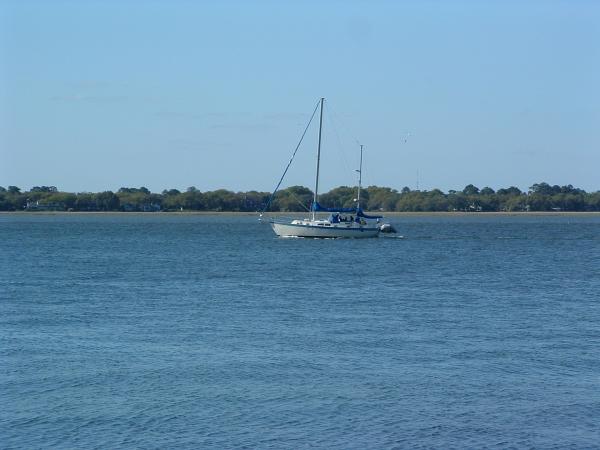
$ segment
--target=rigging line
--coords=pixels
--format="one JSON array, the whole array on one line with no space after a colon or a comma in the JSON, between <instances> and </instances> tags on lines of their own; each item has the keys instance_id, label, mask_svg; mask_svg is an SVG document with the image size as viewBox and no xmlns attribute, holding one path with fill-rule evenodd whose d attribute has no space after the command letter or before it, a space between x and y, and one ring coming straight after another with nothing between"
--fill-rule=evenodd
<instances>
[{"instance_id":1,"label":"rigging line","mask_svg":"<svg viewBox=\"0 0 600 450\"><path fill-rule=\"evenodd\" d=\"M357 138L352 135L346 127L344 127L342 122L340 121L341 125L342 123L342 128L344 128L347 133L348 131L348 135L355 141L357 145L360 145L361 143ZM330 108L333 115L335 116L339 116L331 106L329 104L329 108Z\"/></svg>"},{"instance_id":2,"label":"rigging line","mask_svg":"<svg viewBox=\"0 0 600 450\"><path fill-rule=\"evenodd\" d=\"M330 107L328 103L326 111L330 120L335 134L337 138L338 144L338 150L342 158L343 164L347 173L353 172L350 170L345 156L343 143L342 142L338 131L336 125L332 112L330 114Z\"/></svg>"},{"instance_id":3,"label":"rigging line","mask_svg":"<svg viewBox=\"0 0 600 450\"><path fill-rule=\"evenodd\" d=\"M291 158L286 167L275 189L271 195L267 203L264 208L261 212L261 215L267 210L271 203L283 180L304 138L313 119L315 115L321 100L319 100L316 105L314 110L308 123L302 134L300 139L293 153Z\"/></svg>"},{"instance_id":4,"label":"rigging line","mask_svg":"<svg viewBox=\"0 0 600 450\"><path fill-rule=\"evenodd\" d=\"M296 200L298 204L308 212L310 212L310 209L301 201L299 197L298 197L290 190L289 192L294 199Z\"/></svg>"},{"instance_id":5,"label":"rigging line","mask_svg":"<svg viewBox=\"0 0 600 450\"><path fill-rule=\"evenodd\" d=\"M361 142L343 125L343 121L342 123L340 119L339 122L341 125L341 126L355 142L359 147L361 144ZM328 105L328 106L331 110L332 116L337 116L339 119L339 114L336 113L334 109L331 105Z\"/></svg>"}]
</instances>

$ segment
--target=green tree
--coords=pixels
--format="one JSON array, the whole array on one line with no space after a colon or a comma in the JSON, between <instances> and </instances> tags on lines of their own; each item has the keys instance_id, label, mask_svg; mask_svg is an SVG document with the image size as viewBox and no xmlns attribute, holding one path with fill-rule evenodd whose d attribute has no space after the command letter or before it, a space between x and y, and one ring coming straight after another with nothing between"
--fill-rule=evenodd
<instances>
[{"instance_id":1,"label":"green tree","mask_svg":"<svg viewBox=\"0 0 600 450\"><path fill-rule=\"evenodd\" d=\"M182 193L178 198L180 202L180 206L187 210L206 210L206 205L205 198L202 192L201 192L195 188L188 188L185 193Z\"/></svg>"},{"instance_id":2,"label":"green tree","mask_svg":"<svg viewBox=\"0 0 600 450\"><path fill-rule=\"evenodd\" d=\"M522 194L522 191L518 188L514 186L510 186L512 187L499 189L496 193L497 195L510 196L517 196Z\"/></svg>"},{"instance_id":3,"label":"green tree","mask_svg":"<svg viewBox=\"0 0 600 450\"><path fill-rule=\"evenodd\" d=\"M250 191L248 192L242 193L243 197L242 208L243 211L258 211L262 210L265 206L271 194L264 192Z\"/></svg>"},{"instance_id":4,"label":"green tree","mask_svg":"<svg viewBox=\"0 0 600 450\"><path fill-rule=\"evenodd\" d=\"M367 207L366 209L374 211L378 210L393 211L395 208L400 196L397 190L387 187L369 186L366 190L368 197Z\"/></svg>"},{"instance_id":5,"label":"green tree","mask_svg":"<svg viewBox=\"0 0 600 450\"><path fill-rule=\"evenodd\" d=\"M326 207L335 208L348 208L356 205L357 189L352 187L342 186L333 189L326 193L320 195L319 203ZM364 191L365 196L368 196L368 192ZM363 198L366 204L367 198Z\"/></svg>"},{"instance_id":6,"label":"green tree","mask_svg":"<svg viewBox=\"0 0 600 450\"><path fill-rule=\"evenodd\" d=\"M447 211L449 208L449 202L445 194L441 190L437 189L433 189L432 191L425 192L423 196L422 205L422 211Z\"/></svg>"},{"instance_id":7,"label":"green tree","mask_svg":"<svg viewBox=\"0 0 600 450\"><path fill-rule=\"evenodd\" d=\"M467 198L462 192L458 191L453 191L448 194L447 198L450 211L464 211L467 207Z\"/></svg>"},{"instance_id":8,"label":"green tree","mask_svg":"<svg viewBox=\"0 0 600 450\"><path fill-rule=\"evenodd\" d=\"M105 191L95 195L95 202L99 210L104 211L117 211L120 206L120 199L116 194L111 191Z\"/></svg>"},{"instance_id":9,"label":"green tree","mask_svg":"<svg viewBox=\"0 0 600 450\"><path fill-rule=\"evenodd\" d=\"M78 211L94 211L98 209L95 199L95 195L91 193L78 193L76 197L77 197L75 202L74 209Z\"/></svg>"},{"instance_id":10,"label":"green tree","mask_svg":"<svg viewBox=\"0 0 600 450\"><path fill-rule=\"evenodd\" d=\"M77 197L75 194L66 192L57 192L52 194L51 194L45 198L46 203L47 202L61 204L67 209L75 208Z\"/></svg>"},{"instance_id":11,"label":"green tree","mask_svg":"<svg viewBox=\"0 0 600 450\"><path fill-rule=\"evenodd\" d=\"M464 188L462 192L466 195L469 196L475 196L479 194L479 188L478 188L472 184L469 184Z\"/></svg>"},{"instance_id":12,"label":"green tree","mask_svg":"<svg viewBox=\"0 0 600 450\"><path fill-rule=\"evenodd\" d=\"M47 193L54 192L58 192L58 189L54 186L35 186L29 191L32 192L42 192Z\"/></svg>"},{"instance_id":13,"label":"green tree","mask_svg":"<svg viewBox=\"0 0 600 450\"><path fill-rule=\"evenodd\" d=\"M525 211L527 207L527 199L523 194L518 196L511 196L504 198L501 202L501 210L512 212L513 211Z\"/></svg>"},{"instance_id":14,"label":"green tree","mask_svg":"<svg viewBox=\"0 0 600 450\"><path fill-rule=\"evenodd\" d=\"M393 209L397 211L406 212L415 212L424 211L425 206L425 196L426 194L421 191L411 191L399 195L397 199Z\"/></svg>"},{"instance_id":15,"label":"green tree","mask_svg":"<svg viewBox=\"0 0 600 450\"><path fill-rule=\"evenodd\" d=\"M311 207L313 196L313 192L309 189L303 186L293 186L279 191L276 194L273 201L272 209L287 212L292 212L305 211Z\"/></svg>"},{"instance_id":16,"label":"green tree","mask_svg":"<svg viewBox=\"0 0 600 450\"><path fill-rule=\"evenodd\" d=\"M204 197L205 203L208 210L217 211L240 211L240 203L238 196L234 192L223 189L218 189L220 190L205 192Z\"/></svg>"},{"instance_id":17,"label":"green tree","mask_svg":"<svg viewBox=\"0 0 600 450\"><path fill-rule=\"evenodd\" d=\"M589 193L584 195L585 201L585 209L588 211L600 211L600 191L596 191L598 192Z\"/></svg>"},{"instance_id":18,"label":"green tree","mask_svg":"<svg viewBox=\"0 0 600 450\"><path fill-rule=\"evenodd\" d=\"M548 196L553 194L554 192L553 188L547 183L543 182L539 183L537 183L532 185L529 189L530 193L534 194L538 194L540 196ZM560 189L557 185L559 191L561 190Z\"/></svg>"}]
</instances>

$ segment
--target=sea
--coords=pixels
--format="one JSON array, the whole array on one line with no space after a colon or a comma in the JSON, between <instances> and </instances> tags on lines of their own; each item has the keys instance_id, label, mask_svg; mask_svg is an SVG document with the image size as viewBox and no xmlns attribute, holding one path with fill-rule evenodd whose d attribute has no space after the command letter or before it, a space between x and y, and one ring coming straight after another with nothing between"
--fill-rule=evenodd
<instances>
[{"instance_id":1,"label":"sea","mask_svg":"<svg viewBox=\"0 0 600 450\"><path fill-rule=\"evenodd\" d=\"M4 449L214 448L229 449L557 448L600 448L600 215L491 215L483 214L401 215L388 217L399 233L366 240L321 240L277 238L268 224L251 215L21 213L0 215L0 447Z\"/></svg>"}]
</instances>

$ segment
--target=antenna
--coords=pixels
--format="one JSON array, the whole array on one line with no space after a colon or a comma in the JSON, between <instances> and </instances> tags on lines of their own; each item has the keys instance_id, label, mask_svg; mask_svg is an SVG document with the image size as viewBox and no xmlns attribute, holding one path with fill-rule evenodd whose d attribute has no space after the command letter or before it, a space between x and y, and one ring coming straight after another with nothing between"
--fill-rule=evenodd
<instances>
[{"instance_id":1,"label":"antenna","mask_svg":"<svg viewBox=\"0 0 600 450\"><path fill-rule=\"evenodd\" d=\"M417 169L416 174L416 190L419 191L419 169Z\"/></svg>"},{"instance_id":2,"label":"antenna","mask_svg":"<svg viewBox=\"0 0 600 450\"><path fill-rule=\"evenodd\" d=\"M363 146L364 145L360 144L360 167L357 171L359 175L359 179L357 197L356 202L357 200L357 210L360 209L360 197L362 182L362 170L363 150Z\"/></svg>"}]
</instances>

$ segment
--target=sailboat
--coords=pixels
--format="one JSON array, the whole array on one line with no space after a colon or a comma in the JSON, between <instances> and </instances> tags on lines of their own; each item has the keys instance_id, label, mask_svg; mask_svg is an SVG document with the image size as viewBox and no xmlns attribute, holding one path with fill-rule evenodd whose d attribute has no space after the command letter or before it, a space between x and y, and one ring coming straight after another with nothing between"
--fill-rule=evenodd
<instances>
[{"instance_id":1,"label":"sailboat","mask_svg":"<svg viewBox=\"0 0 600 450\"><path fill-rule=\"evenodd\" d=\"M319 175L321 152L321 140L323 124L323 107L325 99L320 98L320 115L318 139L316 169L316 176L314 194L312 204L310 209L311 217L302 219L297 219L287 222L272 220L271 225L275 234L281 237L326 238L366 238L377 237L381 230L379 223L382 216L366 215L360 205L360 200L362 177L363 146L361 144L360 163L358 189L355 208L327 208L319 204ZM317 213L330 213L327 218L317 216Z\"/></svg>"}]
</instances>

